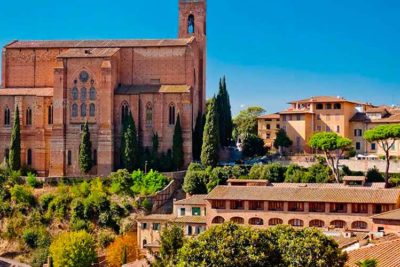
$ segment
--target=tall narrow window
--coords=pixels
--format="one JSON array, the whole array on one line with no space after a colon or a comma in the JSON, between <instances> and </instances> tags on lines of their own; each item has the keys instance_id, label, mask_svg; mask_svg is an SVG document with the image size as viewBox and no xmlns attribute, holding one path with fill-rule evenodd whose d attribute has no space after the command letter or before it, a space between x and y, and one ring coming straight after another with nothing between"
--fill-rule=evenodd
<instances>
[{"instance_id":1,"label":"tall narrow window","mask_svg":"<svg viewBox=\"0 0 400 267\"><path fill-rule=\"evenodd\" d=\"M194 15L192 14L190 14L188 18L188 34L192 34L195 33L195 22Z\"/></svg>"},{"instance_id":2,"label":"tall narrow window","mask_svg":"<svg viewBox=\"0 0 400 267\"><path fill-rule=\"evenodd\" d=\"M49 106L48 107L48 123L49 125L53 124L53 106L51 105Z\"/></svg>"},{"instance_id":3,"label":"tall narrow window","mask_svg":"<svg viewBox=\"0 0 400 267\"><path fill-rule=\"evenodd\" d=\"M75 86L72 90L72 96L73 100L78 100L78 90Z\"/></svg>"},{"instance_id":4,"label":"tall narrow window","mask_svg":"<svg viewBox=\"0 0 400 267\"><path fill-rule=\"evenodd\" d=\"M152 105L153 104L149 103L146 106L146 126L152 126L153 112Z\"/></svg>"},{"instance_id":5,"label":"tall narrow window","mask_svg":"<svg viewBox=\"0 0 400 267\"><path fill-rule=\"evenodd\" d=\"M169 125L174 125L175 123L175 106L172 102L169 107Z\"/></svg>"},{"instance_id":6,"label":"tall narrow window","mask_svg":"<svg viewBox=\"0 0 400 267\"><path fill-rule=\"evenodd\" d=\"M10 149L6 148L4 153L4 157L7 162L9 158L9 150Z\"/></svg>"},{"instance_id":7,"label":"tall narrow window","mask_svg":"<svg viewBox=\"0 0 400 267\"><path fill-rule=\"evenodd\" d=\"M89 107L89 109L90 117L94 117L95 115L95 104L91 103Z\"/></svg>"},{"instance_id":8,"label":"tall narrow window","mask_svg":"<svg viewBox=\"0 0 400 267\"><path fill-rule=\"evenodd\" d=\"M96 89L93 87L91 87L89 92L89 96L90 100L94 101L95 99L96 101Z\"/></svg>"},{"instance_id":9,"label":"tall narrow window","mask_svg":"<svg viewBox=\"0 0 400 267\"><path fill-rule=\"evenodd\" d=\"M81 104L81 117L86 117L86 104L82 103L84 104Z\"/></svg>"},{"instance_id":10,"label":"tall narrow window","mask_svg":"<svg viewBox=\"0 0 400 267\"><path fill-rule=\"evenodd\" d=\"M5 126L9 126L10 124L10 110L7 106L4 111L4 124Z\"/></svg>"},{"instance_id":11,"label":"tall narrow window","mask_svg":"<svg viewBox=\"0 0 400 267\"><path fill-rule=\"evenodd\" d=\"M68 150L67 155L67 165L70 166L72 165L72 154L71 150Z\"/></svg>"},{"instance_id":12,"label":"tall narrow window","mask_svg":"<svg viewBox=\"0 0 400 267\"><path fill-rule=\"evenodd\" d=\"M32 126L32 110L29 106L26 111L26 125L30 126L31 124Z\"/></svg>"},{"instance_id":13,"label":"tall narrow window","mask_svg":"<svg viewBox=\"0 0 400 267\"><path fill-rule=\"evenodd\" d=\"M96 166L97 166L97 151L95 148L93 151L93 165Z\"/></svg>"},{"instance_id":14,"label":"tall narrow window","mask_svg":"<svg viewBox=\"0 0 400 267\"><path fill-rule=\"evenodd\" d=\"M72 117L77 117L78 115L78 106L77 104L73 104L72 106L72 110L71 113Z\"/></svg>"},{"instance_id":15,"label":"tall narrow window","mask_svg":"<svg viewBox=\"0 0 400 267\"><path fill-rule=\"evenodd\" d=\"M129 114L129 106L126 102L122 104L121 109L121 122L123 125L123 123L128 116Z\"/></svg>"},{"instance_id":16,"label":"tall narrow window","mask_svg":"<svg viewBox=\"0 0 400 267\"><path fill-rule=\"evenodd\" d=\"M29 149L27 151L27 165L32 165L32 151L33 150Z\"/></svg>"},{"instance_id":17,"label":"tall narrow window","mask_svg":"<svg viewBox=\"0 0 400 267\"><path fill-rule=\"evenodd\" d=\"M87 91L85 87L84 86L81 90L81 101L85 101L87 97Z\"/></svg>"}]
</instances>

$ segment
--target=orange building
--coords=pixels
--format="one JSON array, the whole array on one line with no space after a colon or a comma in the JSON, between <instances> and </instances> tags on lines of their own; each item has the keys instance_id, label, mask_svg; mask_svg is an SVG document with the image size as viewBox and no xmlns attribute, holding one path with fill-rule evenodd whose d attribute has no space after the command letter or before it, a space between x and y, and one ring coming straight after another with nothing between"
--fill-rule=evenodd
<instances>
[{"instance_id":1,"label":"orange building","mask_svg":"<svg viewBox=\"0 0 400 267\"><path fill-rule=\"evenodd\" d=\"M85 121L89 122L95 167L91 170L92 174L107 175L119 165L121 121L131 111L137 126L139 138L145 147L151 146L151 139L154 133L158 133L161 151L166 151L172 147L172 140L176 118L179 113L183 132L185 160L186 165L192 160L192 135L197 115L203 113L205 108L206 42L206 0L193 1L179 0L179 39L163 40L47 41L14 41L5 46L2 53L2 71L0 95L0 110L3 120L0 127L0 157L7 157L12 123L16 106L20 108L21 126L22 163L32 166L42 175L59 176L71 176L80 174L78 160L81 126Z\"/></svg>"}]
</instances>

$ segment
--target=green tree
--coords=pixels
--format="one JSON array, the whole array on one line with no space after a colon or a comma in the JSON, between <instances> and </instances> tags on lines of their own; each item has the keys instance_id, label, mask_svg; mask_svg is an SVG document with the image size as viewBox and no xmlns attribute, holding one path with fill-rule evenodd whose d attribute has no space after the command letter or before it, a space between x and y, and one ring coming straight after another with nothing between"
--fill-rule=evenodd
<instances>
[{"instance_id":1,"label":"green tree","mask_svg":"<svg viewBox=\"0 0 400 267\"><path fill-rule=\"evenodd\" d=\"M261 107L255 106L251 106L253 107L248 107L247 109L240 111L240 112L233 120L234 127L234 131L236 135L235 138L237 138L240 136L244 136L248 134L252 134L257 135L257 117L258 117L264 113L265 113L265 110Z\"/></svg>"},{"instance_id":2,"label":"green tree","mask_svg":"<svg viewBox=\"0 0 400 267\"><path fill-rule=\"evenodd\" d=\"M249 134L244 137L242 145L242 153L244 157L263 156L267 153L267 149L266 148L263 140L256 135L252 134Z\"/></svg>"},{"instance_id":3,"label":"green tree","mask_svg":"<svg viewBox=\"0 0 400 267\"><path fill-rule=\"evenodd\" d=\"M183 246L184 242L184 232L182 228L176 225L169 225L163 229L160 237L161 245L159 253L155 257L155 261L150 265L153 267L175 267L177 263L177 257L179 249Z\"/></svg>"},{"instance_id":4,"label":"green tree","mask_svg":"<svg viewBox=\"0 0 400 267\"><path fill-rule=\"evenodd\" d=\"M203 135L203 141L201 155L201 161L203 165L215 167L217 165L218 161L219 137L219 133L217 109L216 102L215 98L212 98L209 104Z\"/></svg>"},{"instance_id":5,"label":"green tree","mask_svg":"<svg viewBox=\"0 0 400 267\"><path fill-rule=\"evenodd\" d=\"M293 143L287 135L286 131L283 129L281 129L277 132L276 137L276 138L273 145L279 152L281 156L283 151L283 148L289 148L292 144Z\"/></svg>"},{"instance_id":6,"label":"green tree","mask_svg":"<svg viewBox=\"0 0 400 267\"><path fill-rule=\"evenodd\" d=\"M180 170L182 167L184 163L183 141L182 131L180 119L180 115L178 114L176 122L175 127L173 138L172 156L175 169Z\"/></svg>"},{"instance_id":7,"label":"green tree","mask_svg":"<svg viewBox=\"0 0 400 267\"><path fill-rule=\"evenodd\" d=\"M226 80L224 76L219 83L219 91L217 97L218 115L219 119L220 135L220 144L223 146L227 146L231 143L232 135L232 127L233 129L232 121L231 108L229 96L226 86Z\"/></svg>"},{"instance_id":8,"label":"green tree","mask_svg":"<svg viewBox=\"0 0 400 267\"><path fill-rule=\"evenodd\" d=\"M207 192L207 187L206 185L208 181L208 176L207 172L202 170L197 170L199 171L188 171L185 176L183 186L183 190L187 193L191 195L198 194L206 194Z\"/></svg>"},{"instance_id":9,"label":"green tree","mask_svg":"<svg viewBox=\"0 0 400 267\"><path fill-rule=\"evenodd\" d=\"M193 145L192 143L193 149L193 159L196 160L200 160L201 150L202 149L203 135L205 119L205 115L203 115L200 111L197 117L195 128L193 132Z\"/></svg>"},{"instance_id":10,"label":"green tree","mask_svg":"<svg viewBox=\"0 0 400 267\"><path fill-rule=\"evenodd\" d=\"M400 139L400 124L393 125L384 125L378 126L365 132L364 137L367 141L371 143L376 141L381 148L382 148L385 153L386 164L385 177L385 184L387 188L389 185L389 180L390 158L390 151L395 144L396 140Z\"/></svg>"},{"instance_id":11,"label":"green tree","mask_svg":"<svg viewBox=\"0 0 400 267\"><path fill-rule=\"evenodd\" d=\"M131 111L126 120L125 125L125 129L123 132L123 142L122 158L122 163L124 168L131 172L138 166L139 160L139 146L137 137L137 133L135 123Z\"/></svg>"},{"instance_id":12,"label":"green tree","mask_svg":"<svg viewBox=\"0 0 400 267\"><path fill-rule=\"evenodd\" d=\"M352 142L349 138L342 137L335 133L331 132L318 132L313 135L310 139L308 144L311 148L316 149L324 153L325 158L328 165L331 169L335 178L336 182L339 183L340 181L340 172L339 161L346 151L352 149Z\"/></svg>"},{"instance_id":13,"label":"green tree","mask_svg":"<svg viewBox=\"0 0 400 267\"><path fill-rule=\"evenodd\" d=\"M95 241L93 237L89 234L84 231L77 232L67 232L63 233L57 238L53 242L50 247L50 254L53 260L53 267L90 267L95 261L97 256L96 251Z\"/></svg>"},{"instance_id":14,"label":"green tree","mask_svg":"<svg viewBox=\"0 0 400 267\"><path fill-rule=\"evenodd\" d=\"M82 172L86 174L89 172L92 167L93 162L92 159L92 153L91 149L92 145L90 139L90 134L89 129L88 122L86 121L83 127L83 129L80 146L79 149L79 165Z\"/></svg>"},{"instance_id":15,"label":"green tree","mask_svg":"<svg viewBox=\"0 0 400 267\"><path fill-rule=\"evenodd\" d=\"M260 164L253 165L249 173L249 178L252 179L268 180L269 182L278 183L283 182L285 178L285 174L286 170L281 164L277 163L271 163L273 164L268 164L264 165Z\"/></svg>"},{"instance_id":16,"label":"green tree","mask_svg":"<svg viewBox=\"0 0 400 267\"><path fill-rule=\"evenodd\" d=\"M356 265L359 267L377 267L378 265L378 261L375 259L367 259L365 260L356 262Z\"/></svg>"},{"instance_id":17,"label":"green tree","mask_svg":"<svg viewBox=\"0 0 400 267\"><path fill-rule=\"evenodd\" d=\"M16 108L14 118L14 122L11 134L10 150L9 155L9 160L8 164L10 169L16 171L20 169L21 167L21 143L20 128L19 109L17 105Z\"/></svg>"}]
</instances>

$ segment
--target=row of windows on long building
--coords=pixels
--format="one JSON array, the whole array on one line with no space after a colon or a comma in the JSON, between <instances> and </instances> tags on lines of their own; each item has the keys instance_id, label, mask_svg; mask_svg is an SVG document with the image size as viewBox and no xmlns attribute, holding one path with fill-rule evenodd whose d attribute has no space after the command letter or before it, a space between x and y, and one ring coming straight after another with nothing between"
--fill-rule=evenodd
<instances>
[{"instance_id":1,"label":"row of windows on long building","mask_svg":"<svg viewBox=\"0 0 400 267\"><path fill-rule=\"evenodd\" d=\"M25 125L29 126L33 124L33 113L32 108L28 107L25 111ZM11 124L11 111L9 107L6 107L4 110L4 125L6 126L10 126ZM47 109L47 122L49 125L53 124L53 106L51 105L49 105Z\"/></svg>"}]
</instances>

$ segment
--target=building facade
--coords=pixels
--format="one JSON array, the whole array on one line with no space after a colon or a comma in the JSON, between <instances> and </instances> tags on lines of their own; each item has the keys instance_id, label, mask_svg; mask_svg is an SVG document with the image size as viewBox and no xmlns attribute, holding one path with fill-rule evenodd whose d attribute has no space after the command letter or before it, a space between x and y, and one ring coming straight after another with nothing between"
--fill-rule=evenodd
<instances>
[{"instance_id":1,"label":"building facade","mask_svg":"<svg viewBox=\"0 0 400 267\"><path fill-rule=\"evenodd\" d=\"M205 108L206 42L206 0L193 1L179 0L179 39L161 40L55 41L14 41L4 47L2 54L2 87L0 91L0 110L3 114L3 121L0 126L0 157L6 158L8 153L11 129L16 106L20 110L22 146L21 157L22 163L31 166L42 175L59 176L71 176L80 174L78 157L82 123L88 121L90 130L95 167L91 170L92 174L107 175L119 166L122 119L131 112L138 129L138 135L144 147L150 147L153 134L157 133L159 137L160 150L165 152L172 148L172 139L176 120L179 113L183 132L185 160L186 165L192 160L192 134L197 115L203 113Z\"/></svg>"}]
</instances>

